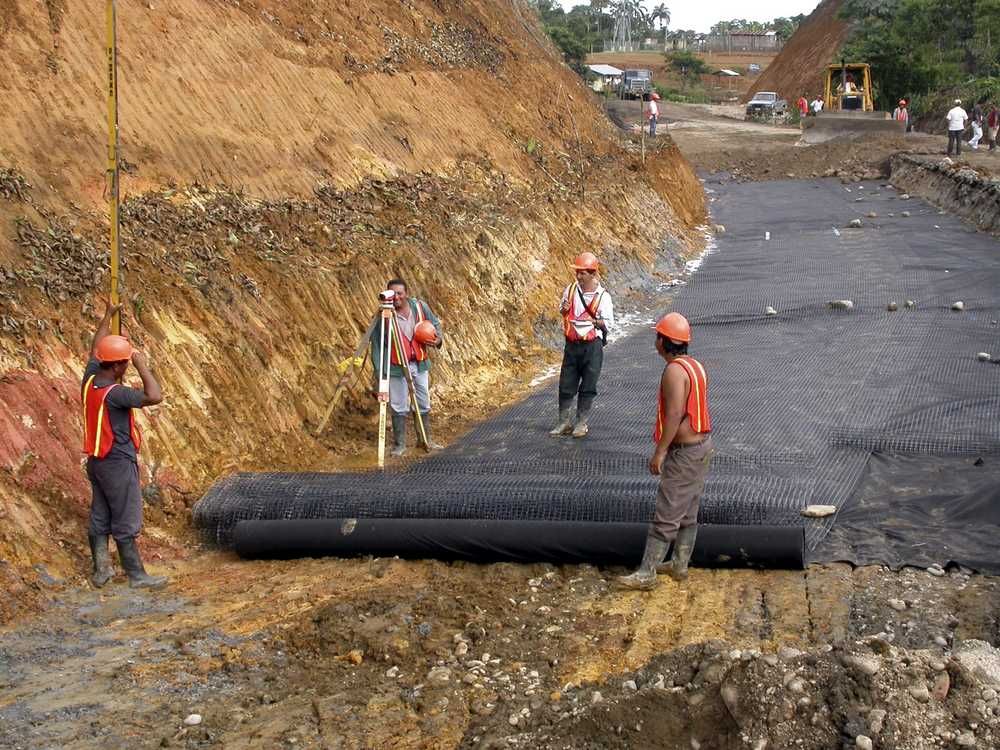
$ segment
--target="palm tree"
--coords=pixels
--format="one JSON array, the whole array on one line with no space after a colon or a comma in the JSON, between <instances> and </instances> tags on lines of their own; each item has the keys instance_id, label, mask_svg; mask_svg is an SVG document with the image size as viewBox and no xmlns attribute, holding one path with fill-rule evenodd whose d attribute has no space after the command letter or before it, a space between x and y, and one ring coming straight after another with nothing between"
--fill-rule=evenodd
<instances>
[{"instance_id":1,"label":"palm tree","mask_svg":"<svg viewBox=\"0 0 1000 750\"><path fill-rule=\"evenodd\" d=\"M664 29L669 25L671 17L671 11L665 4L661 3L653 9L650 15L650 20L654 22L660 21Z\"/></svg>"}]
</instances>

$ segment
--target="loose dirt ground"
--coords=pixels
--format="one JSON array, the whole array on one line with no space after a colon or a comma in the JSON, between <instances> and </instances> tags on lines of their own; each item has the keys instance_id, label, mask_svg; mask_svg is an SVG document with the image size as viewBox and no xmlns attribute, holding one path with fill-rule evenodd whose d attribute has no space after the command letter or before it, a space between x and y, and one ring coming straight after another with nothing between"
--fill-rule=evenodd
<instances>
[{"instance_id":1,"label":"loose dirt ground","mask_svg":"<svg viewBox=\"0 0 1000 750\"><path fill-rule=\"evenodd\" d=\"M940 159L944 157L947 141L941 136L912 132L904 136L860 139L842 138L815 145L801 144L801 131L798 127L744 122L742 105L683 105L667 102L661 106L662 118L667 121L666 130L696 168L704 172L726 172L738 181L837 176L846 181L881 178L888 175L889 157L899 152ZM996 173L1000 164L1000 150L991 152L984 146L975 151L964 147L961 157L952 157L956 163L968 165L987 175Z\"/></svg>"},{"instance_id":2,"label":"loose dirt ground","mask_svg":"<svg viewBox=\"0 0 1000 750\"><path fill-rule=\"evenodd\" d=\"M80 577L57 581L40 566L34 588L50 603L42 615L20 618L0 632L0 748L186 747L191 748L558 748L839 748L864 735L883 748L996 747L1000 655L988 645L1000 641L998 580L958 569L946 573L816 564L804 572L695 570L684 586L666 579L651 593L625 593L612 587L615 571L583 566L445 564L381 559L244 562L230 554L203 549L190 536L191 556L150 565L175 580L166 594L132 593L120 579L100 593L84 587ZM796 148L796 132L728 120L696 108L669 108L670 131L696 167L740 172L749 180L764 163L774 172L838 169L838 148ZM891 146L855 144L858 169L876 163Z\"/></svg>"}]
</instances>

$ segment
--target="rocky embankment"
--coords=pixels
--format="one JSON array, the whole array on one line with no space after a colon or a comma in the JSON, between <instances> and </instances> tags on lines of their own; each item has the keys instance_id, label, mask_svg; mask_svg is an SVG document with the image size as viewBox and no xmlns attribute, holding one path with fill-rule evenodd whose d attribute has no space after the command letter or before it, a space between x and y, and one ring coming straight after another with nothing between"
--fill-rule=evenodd
<instances>
[{"instance_id":1,"label":"rocky embankment","mask_svg":"<svg viewBox=\"0 0 1000 750\"><path fill-rule=\"evenodd\" d=\"M891 158L891 177L893 184L975 224L981 230L993 233L1000 231L1000 181L993 177L968 165L958 163L947 157L932 157L907 154L897 154Z\"/></svg>"}]
</instances>

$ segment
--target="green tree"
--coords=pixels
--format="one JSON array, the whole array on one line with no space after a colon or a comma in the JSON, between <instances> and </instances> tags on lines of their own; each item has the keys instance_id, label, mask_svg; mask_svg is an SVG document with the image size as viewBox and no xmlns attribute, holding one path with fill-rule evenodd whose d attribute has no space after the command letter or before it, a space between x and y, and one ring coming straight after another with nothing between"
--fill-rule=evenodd
<instances>
[{"instance_id":1,"label":"green tree","mask_svg":"<svg viewBox=\"0 0 1000 750\"><path fill-rule=\"evenodd\" d=\"M588 52L588 48L581 39L565 26L552 26L545 29L558 48L563 52L566 62L577 71L582 71L584 61Z\"/></svg>"},{"instance_id":2,"label":"green tree","mask_svg":"<svg viewBox=\"0 0 1000 750\"><path fill-rule=\"evenodd\" d=\"M662 22L662 28L665 29L669 25L671 18L671 11L665 4L661 3L653 9L649 15L650 19L655 25L657 21Z\"/></svg>"},{"instance_id":3,"label":"green tree","mask_svg":"<svg viewBox=\"0 0 1000 750\"><path fill-rule=\"evenodd\" d=\"M805 17L802 13L789 18L783 17L775 18L769 25L770 29L774 31L780 40L787 41L794 33Z\"/></svg>"},{"instance_id":4,"label":"green tree","mask_svg":"<svg viewBox=\"0 0 1000 750\"><path fill-rule=\"evenodd\" d=\"M681 75L682 79L685 83L697 83L700 79L700 75L710 72L703 59L692 52L688 50L678 50L665 55L667 63Z\"/></svg>"}]
</instances>

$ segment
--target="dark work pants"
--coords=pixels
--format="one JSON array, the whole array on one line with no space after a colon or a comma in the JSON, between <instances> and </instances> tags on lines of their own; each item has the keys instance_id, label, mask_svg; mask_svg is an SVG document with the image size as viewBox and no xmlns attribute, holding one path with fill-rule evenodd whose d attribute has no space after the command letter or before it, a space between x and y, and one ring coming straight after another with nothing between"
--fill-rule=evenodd
<instances>
[{"instance_id":1,"label":"dark work pants","mask_svg":"<svg viewBox=\"0 0 1000 750\"><path fill-rule=\"evenodd\" d=\"M603 345L600 339L589 341L566 342L559 380L559 407L560 411L570 408L578 394L578 410L583 411L589 410L597 393L597 384L603 364Z\"/></svg>"},{"instance_id":2,"label":"dark work pants","mask_svg":"<svg viewBox=\"0 0 1000 750\"><path fill-rule=\"evenodd\" d=\"M116 540L134 537L140 533L142 522L142 504L137 463L126 458L97 459L92 457L87 460L87 475L92 487L92 500L89 532L94 535L112 535Z\"/></svg>"},{"instance_id":3,"label":"dark work pants","mask_svg":"<svg viewBox=\"0 0 1000 750\"><path fill-rule=\"evenodd\" d=\"M954 143L955 153L957 155L961 154L962 130L948 130L948 147L947 152L950 156L952 152L952 146Z\"/></svg>"}]
</instances>

